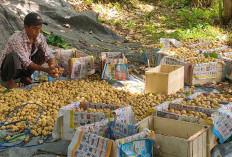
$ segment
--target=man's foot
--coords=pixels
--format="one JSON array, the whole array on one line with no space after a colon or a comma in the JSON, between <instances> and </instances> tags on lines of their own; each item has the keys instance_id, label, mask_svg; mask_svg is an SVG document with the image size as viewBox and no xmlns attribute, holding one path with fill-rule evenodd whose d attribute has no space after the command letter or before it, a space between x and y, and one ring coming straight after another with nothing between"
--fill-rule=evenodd
<instances>
[{"instance_id":1,"label":"man's foot","mask_svg":"<svg viewBox=\"0 0 232 157\"><path fill-rule=\"evenodd\" d=\"M9 89L16 88L18 87L14 79L10 79L12 80L9 80L6 82L7 86Z\"/></svg>"},{"instance_id":2,"label":"man's foot","mask_svg":"<svg viewBox=\"0 0 232 157\"><path fill-rule=\"evenodd\" d=\"M34 83L30 77L22 77L20 81L22 83L25 85L33 84Z\"/></svg>"}]
</instances>

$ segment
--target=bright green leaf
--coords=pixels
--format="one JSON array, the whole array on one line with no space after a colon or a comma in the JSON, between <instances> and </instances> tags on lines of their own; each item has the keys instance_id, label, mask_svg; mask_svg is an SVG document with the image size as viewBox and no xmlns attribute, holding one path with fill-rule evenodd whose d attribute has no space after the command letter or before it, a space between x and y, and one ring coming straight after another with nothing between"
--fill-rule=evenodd
<instances>
[{"instance_id":1,"label":"bright green leaf","mask_svg":"<svg viewBox=\"0 0 232 157\"><path fill-rule=\"evenodd\" d=\"M204 53L204 55L207 59L208 55L208 54Z\"/></svg>"},{"instance_id":2,"label":"bright green leaf","mask_svg":"<svg viewBox=\"0 0 232 157\"><path fill-rule=\"evenodd\" d=\"M42 30L41 29L41 33L44 34L50 35L52 33Z\"/></svg>"},{"instance_id":3,"label":"bright green leaf","mask_svg":"<svg viewBox=\"0 0 232 157\"><path fill-rule=\"evenodd\" d=\"M190 96L191 94L191 92L187 92L186 95L186 96Z\"/></svg>"},{"instance_id":4,"label":"bright green leaf","mask_svg":"<svg viewBox=\"0 0 232 157\"><path fill-rule=\"evenodd\" d=\"M3 91L3 93L7 93L13 91L9 89L7 89Z\"/></svg>"},{"instance_id":5,"label":"bright green leaf","mask_svg":"<svg viewBox=\"0 0 232 157\"><path fill-rule=\"evenodd\" d=\"M15 142L19 140L22 140L27 136L25 135L21 136L20 136L16 138L9 141L10 142ZM11 138L18 136L19 135L16 135Z\"/></svg>"},{"instance_id":6,"label":"bright green leaf","mask_svg":"<svg viewBox=\"0 0 232 157\"><path fill-rule=\"evenodd\" d=\"M212 52L210 55L210 57L217 58L218 58L218 54L216 52Z\"/></svg>"}]
</instances>

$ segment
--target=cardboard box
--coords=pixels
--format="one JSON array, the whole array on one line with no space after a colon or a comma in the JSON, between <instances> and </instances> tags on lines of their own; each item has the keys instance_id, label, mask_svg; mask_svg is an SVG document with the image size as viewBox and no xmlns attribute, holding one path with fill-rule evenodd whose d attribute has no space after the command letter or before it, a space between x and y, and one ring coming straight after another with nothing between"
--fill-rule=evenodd
<instances>
[{"instance_id":1,"label":"cardboard box","mask_svg":"<svg viewBox=\"0 0 232 157\"><path fill-rule=\"evenodd\" d=\"M156 155L153 156L170 157L203 157L210 156L210 150L209 137L210 139L209 127L203 125L175 120L152 116L149 116L143 120L138 123L137 123L140 127L144 127L149 129L155 132L155 137L160 146L161 155L154 154Z\"/></svg>"},{"instance_id":2,"label":"cardboard box","mask_svg":"<svg viewBox=\"0 0 232 157\"><path fill-rule=\"evenodd\" d=\"M216 108L207 108L200 106L192 106L191 104L187 104L187 102L198 98L202 93L203 97L204 95L206 99L205 101L209 101L211 104L214 103L213 99L210 97L207 98L208 95L209 97L209 93L205 93L197 92L187 97L187 99L184 99L185 100L183 101L184 100L181 98L176 99L170 102L173 104L181 104L193 107L198 111L205 113L209 116L213 113L217 111L222 105L228 105L230 102L232 97L231 96L231 95L218 94L214 94L217 99L217 103L221 105ZM225 99L225 101L219 101L220 96L223 96ZM182 103L184 102L185 102L186 103Z\"/></svg>"},{"instance_id":3,"label":"cardboard box","mask_svg":"<svg viewBox=\"0 0 232 157\"><path fill-rule=\"evenodd\" d=\"M184 121L188 122L195 123L203 125L208 125L209 128L208 133L208 142L209 150L211 150L217 143L215 135L213 133L213 125L211 120L205 119L193 118L182 116L178 114L162 111L165 109L170 107L171 105L171 108L177 108L186 110L199 111L204 113L208 115L209 117L214 112L216 112L211 109L207 108L200 108L196 106L194 106L178 104L178 101L181 101L181 99L176 99L175 101L171 102L165 102L157 106L152 109L148 115L151 115L152 112L154 116L171 119L176 120Z\"/></svg>"},{"instance_id":4,"label":"cardboard box","mask_svg":"<svg viewBox=\"0 0 232 157\"><path fill-rule=\"evenodd\" d=\"M224 72L224 65L221 65L223 64L217 62L203 63L199 64L195 64L184 62L184 59L177 59L171 56L166 56L161 60L161 64L176 65L183 65L184 67L184 83L190 85L200 84L204 84L212 82L219 82L222 80Z\"/></svg>"},{"instance_id":5,"label":"cardboard box","mask_svg":"<svg viewBox=\"0 0 232 157\"><path fill-rule=\"evenodd\" d=\"M222 96L226 99L223 101L218 101L218 103L226 105L231 102L232 102L232 95L228 94L220 94L214 93L215 97L218 99ZM210 96L210 93L199 93L201 94L205 96L205 97ZM193 94L189 96L191 97L189 98L193 98L193 99L197 98L197 94L194 98L194 94ZM213 101L211 100L213 99L209 98L206 100Z\"/></svg>"},{"instance_id":6,"label":"cardboard box","mask_svg":"<svg viewBox=\"0 0 232 157\"><path fill-rule=\"evenodd\" d=\"M192 106L179 104L174 104L169 102L165 102L155 107L156 110L155 115L159 117L167 118L171 119L184 121L189 122L201 124L208 124L206 125L212 124L212 121L206 120L208 119L203 119L199 117L197 118L193 117L183 116L184 115L168 112L166 112L165 109L171 109L169 108L181 110L190 111L200 112L196 106ZM209 109L207 111L206 109L207 116L209 117L212 115L208 113L211 113ZM202 110L201 111L202 113Z\"/></svg>"},{"instance_id":7,"label":"cardboard box","mask_svg":"<svg viewBox=\"0 0 232 157\"><path fill-rule=\"evenodd\" d=\"M224 66L222 64L218 63L217 64L216 76L211 78L206 78L200 79L195 77L194 74L194 66L197 66L195 65L190 65L188 69L188 74L186 78L185 76L185 80L184 83L188 85L204 84L214 82L218 82L222 81L223 76L224 72L223 73ZM209 63L204 63L207 64L211 64Z\"/></svg>"},{"instance_id":8,"label":"cardboard box","mask_svg":"<svg viewBox=\"0 0 232 157\"><path fill-rule=\"evenodd\" d=\"M160 65L156 67L145 72L145 92L148 93L164 93L169 94L174 93L182 88L184 88L184 66L174 65Z\"/></svg>"},{"instance_id":9,"label":"cardboard box","mask_svg":"<svg viewBox=\"0 0 232 157\"><path fill-rule=\"evenodd\" d=\"M207 141L209 149L210 150L217 144L216 137L213 133L213 125L211 120L198 118L194 118L186 117L178 114L162 111L165 109L170 107L171 108L183 109L187 111L188 110L196 111L205 113L206 115L210 117L212 113L213 113L216 111L208 108L203 108L195 106L186 105L174 103L166 102L163 103L155 107L156 111L157 110L153 115L160 117L165 118L176 120L184 121L194 123L205 125L208 125L209 128L208 133L208 137Z\"/></svg>"},{"instance_id":10,"label":"cardboard box","mask_svg":"<svg viewBox=\"0 0 232 157\"><path fill-rule=\"evenodd\" d=\"M229 79L232 80L232 58L231 60L232 57L231 56L232 52L228 52L231 54L227 56L229 57L224 57L222 58L225 64L224 76Z\"/></svg>"}]
</instances>

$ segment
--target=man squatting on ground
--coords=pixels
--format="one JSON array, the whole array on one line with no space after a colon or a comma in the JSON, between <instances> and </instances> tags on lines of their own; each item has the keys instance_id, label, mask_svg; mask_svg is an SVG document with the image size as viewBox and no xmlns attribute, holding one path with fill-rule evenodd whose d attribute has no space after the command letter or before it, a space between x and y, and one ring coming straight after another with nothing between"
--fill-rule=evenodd
<instances>
[{"instance_id":1,"label":"man squatting on ground","mask_svg":"<svg viewBox=\"0 0 232 157\"><path fill-rule=\"evenodd\" d=\"M0 62L1 68L0 66L1 80L6 83L8 89L17 87L15 80L20 78L20 82L26 85L34 83L31 78L32 73L36 70L41 71L48 73L51 77L55 78L59 77L54 73L55 63L55 58L48 46L45 38L40 32L43 24L48 24L44 22L39 14L33 12L26 15L24 21L24 28L22 32L13 34L9 39L3 50L0 55ZM41 65L47 61L49 67L47 68ZM61 75L61 73L58 74Z\"/></svg>"}]
</instances>

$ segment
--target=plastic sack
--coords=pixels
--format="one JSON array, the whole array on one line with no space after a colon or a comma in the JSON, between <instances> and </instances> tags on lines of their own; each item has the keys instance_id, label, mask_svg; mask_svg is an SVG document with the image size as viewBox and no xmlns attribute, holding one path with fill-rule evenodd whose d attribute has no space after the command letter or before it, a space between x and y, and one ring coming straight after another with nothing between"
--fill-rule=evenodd
<instances>
[{"instance_id":1,"label":"plastic sack","mask_svg":"<svg viewBox=\"0 0 232 157\"><path fill-rule=\"evenodd\" d=\"M70 61L69 65L70 67L70 77L73 78L82 78L88 75L94 74L95 73L94 62L93 56L84 56L86 57L75 58L71 58Z\"/></svg>"},{"instance_id":2,"label":"plastic sack","mask_svg":"<svg viewBox=\"0 0 232 157\"><path fill-rule=\"evenodd\" d=\"M140 157L140 156L147 157L152 157L153 142L154 144L153 140L147 139L143 139L141 140L137 140L120 145L120 156L125 157L133 157L131 156Z\"/></svg>"},{"instance_id":3,"label":"plastic sack","mask_svg":"<svg viewBox=\"0 0 232 157\"><path fill-rule=\"evenodd\" d=\"M214 135L218 138L220 143L224 143L226 140L232 136L232 104L227 104L229 105L223 105L216 113L213 117L214 117L214 126L213 131Z\"/></svg>"},{"instance_id":4,"label":"plastic sack","mask_svg":"<svg viewBox=\"0 0 232 157\"><path fill-rule=\"evenodd\" d=\"M64 74L64 76L68 76L70 75L69 62L70 59L75 57L75 58L87 56L86 54L82 52L77 50L76 48L71 48L73 49L66 49L68 50L63 49L59 49L55 50L54 56L56 57L58 65L63 68L64 68L63 76Z\"/></svg>"},{"instance_id":5,"label":"plastic sack","mask_svg":"<svg viewBox=\"0 0 232 157\"><path fill-rule=\"evenodd\" d=\"M59 49L55 51L54 56L56 57L57 63L60 67L64 68L63 76L64 74L64 76L68 76L70 72L69 71L69 64L68 64L70 59L75 56L74 55L74 54L77 50L74 48L72 49L66 49L68 50L63 49Z\"/></svg>"},{"instance_id":6,"label":"plastic sack","mask_svg":"<svg viewBox=\"0 0 232 157\"><path fill-rule=\"evenodd\" d=\"M228 57L223 57L224 62L225 64L224 77L228 78L228 79L232 80L232 59L226 58Z\"/></svg>"},{"instance_id":7,"label":"plastic sack","mask_svg":"<svg viewBox=\"0 0 232 157\"><path fill-rule=\"evenodd\" d=\"M154 136L154 132L149 130L146 128L142 128L136 125L130 125L118 122L119 121L111 121L109 127L109 138L115 141L116 145L114 148L116 150L117 157L125 157L134 156L138 157L143 156L152 157L153 155L153 147L155 139Z\"/></svg>"},{"instance_id":8,"label":"plastic sack","mask_svg":"<svg viewBox=\"0 0 232 157\"><path fill-rule=\"evenodd\" d=\"M50 76L48 76L50 75L45 72L39 71L35 71L32 75L31 77L34 82L51 82L49 81L54 82L55 80L57 79L55 79Z\"/></svg>"},{"instance_id":9,"label":"plastic sack","mask_svg":"<svg viewBox=\"0 0 232 157\"><path fill-rule=\"evenodd\" d=\"M103 67L102 74L102 79L113 80L125 80L129 78L129 76L127 60L125 57L124 53L120 52L103 52L101 53L102 65L102 69Z\"/></svg>"},{"instance_id":10,"label":"plastic sack","mask_svg":"<svg viewBox=\"0 0 232 157\"><path fill-rule=\"evenodd\" d=\"M104 137L102 136L107 135L107 128L108 120L101 120L103 121L92 124L88 125L85 128L84 126L80 128L76 131L71 143L70 144L68 148L68 157L99 157L110 157L111 149L112 149L113 141L110 139ZM105 134L101 135L103 134L98 134L103 132ZM102 129L104 130L100 131L98 131Z\"/></svg>"},{"instance_id":11,"label":"plastic sack","mask_svg":"<svg viewBox=\"0 0 232 157\"><path fill-rule=\"evenodd\" d=\"M77 129L87 124L91 124L102 120L108 118L113 118L115 117L122 122L130 124L134 124L136 123L133 111L132 112L131 106L122 106L122 107L110 104L87 102L81 104L81 102L75 102L73 103L68 105L61 108L54 127L52 134L54 140L58 140L60 139L64 140L71 141L74 135L76 129ZM105 113L91 112L85 111L90 108L93 109L110 109L112 113ZM80 110L80 108L85 109L82 111L77 111L78 107Z\"/></svg>"},{"instance_id":12,"label":"plastic sack","mask_svg":"<svg viewBox=\"0 0 232 157\"><path fill-rule=\"evenodd\" d=\"M115 140L129 136L136 134L140 132L140 127L136 125L132 125L118 122L112 121L111 121L109 125L109 138L113 140Z\"/></svg>"},{"instance_id":13,"label":"plastic sack","mask_svg":"<svg viewBox=\"0 0 232 157\"><path fill-rule=\"evenodd\" d=\"M115 116L116 114L115 120L123 123L130 124L136 124L136 120L134 114L134 113L131 106L123 106L125 107L121 107L116 110L114 110Z\"/></svg>"},{"instance_id":14,"label":"plastic sack","mask_svg":"<svg viewBox=\"0 0 232 157\"><path fill-rule=\"evenodd\" d=\"M162 48L172 48L173 46L176 47L182 47L183 45L184 44L175 39L171 38L160 38L160 44Z\"/></svg>"},{"instance_id":15,"label":"plastic sack","mask_svg":"<svg viewBox=\"0 0 232 157\"><path fill-rule=\"evenodd\" d=\"M90 156L103 157L101 156L110 157L120 157L129 156L133 153L133 156L144 156L152 157L153 153L154 137L154 132L147 129L136 126L124 124L119 122L116 122L106 119L99 122L93 124L87 125L81 127L77 130L73 139L68 148L68 157L72 157L81 155L84 156ZM117 128L117 132L126 136L122 137L114 141L114 140L110 138L111 128L112 124L119 126L123 126ZM131 135L127 134L131 131ZM84 147L84 151L82 151L83 149Z\"/></svg>"},{"instance_id":16,"label":"plastic sack","mask_svg":"<svg viewBox=\"0 0 232 157\"><path fill-rule=\"evenodd\" d=\"M102 74L102 79L113 80L125 80L129 78L128 65L126 64L117 64L111 63L107 63L106 62L105 67Z\"/></svg>"}]
</instances>

